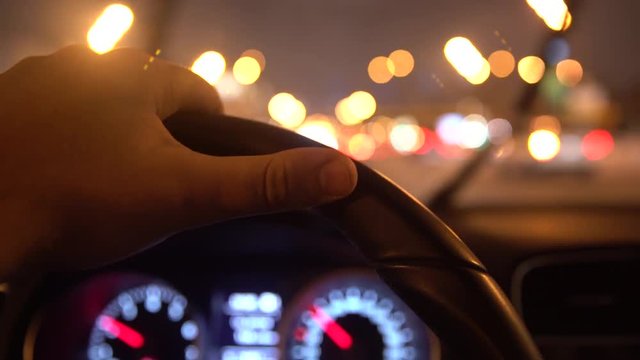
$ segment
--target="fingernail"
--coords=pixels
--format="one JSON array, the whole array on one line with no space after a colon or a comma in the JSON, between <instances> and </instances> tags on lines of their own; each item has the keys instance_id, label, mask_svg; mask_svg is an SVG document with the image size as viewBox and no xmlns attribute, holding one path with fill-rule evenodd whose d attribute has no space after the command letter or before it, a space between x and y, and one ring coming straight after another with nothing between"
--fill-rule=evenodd
<instances>
[{"instance_id":1,"label":"fingernail","mask_svg":"<svg viewBox=\"0 0 640 360\"><path fill-rule=\"evenodd\" d=\"M353 162L346 158L338 158L323 165L320 171L320 184L325 195L329 197L342 197L348 195L354 189L357 179L357 174L355 166Z\"/></svg>"}]
</instances>

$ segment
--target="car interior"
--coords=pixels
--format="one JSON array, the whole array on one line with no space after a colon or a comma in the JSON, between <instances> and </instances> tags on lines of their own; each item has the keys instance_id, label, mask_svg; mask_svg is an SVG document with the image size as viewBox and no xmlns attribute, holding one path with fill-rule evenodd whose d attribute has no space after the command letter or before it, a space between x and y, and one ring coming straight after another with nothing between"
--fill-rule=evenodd
<instances>
[{"instance_id":1,"label":"car interior","mask_svg":"<svg viewBox=\"0 0 640 360\"><path fill-rule=\"evenodd\" d=\"M126 259L97 268L24 274L14 281L0 284L0 359L272 360L283 359L613 359L640 359L640 289L635 284L640 274L640 106L640 43L635 39L640 3L633 1L558 0L338 1L160 0L118 1L0 1L0 73L25 57L50 53L66 45L84 43L99 55L119 47L134 47L189 68L218 90L226 111L218 116L179 111L164 122L175 139L196 152L220 156L267 154L298 147L332 147L357 160L358 186L348 198L315 208L240 218L184 231Z\"/></svg>"}]
</instances>

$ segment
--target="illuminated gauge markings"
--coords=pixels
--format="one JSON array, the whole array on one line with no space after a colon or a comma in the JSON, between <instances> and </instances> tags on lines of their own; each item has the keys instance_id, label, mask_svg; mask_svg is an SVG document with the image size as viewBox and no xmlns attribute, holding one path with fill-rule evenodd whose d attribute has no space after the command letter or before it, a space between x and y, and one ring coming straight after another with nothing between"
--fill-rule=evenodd
<instances>
[{"instance_id":1,"label":"illuminated gauge markings","mask_svg":"<svg viewBox=\"0 0 640 360\"><path fill-rule=\"evenodd\" d=\"M167 286L158 284L149 284L130 289L119 294L114 300L110 302L96 319L89 341L87 356L89 360L114 359L154 359L165 358L194 360L202 358L199 344L200 328L197 321L193 320L189 315L188 303L185 297Z\"/></svg>"},{"instance_id":2,"label":"illuminated gauge markings","mask_svg":"<svg viewBox=\"0 0 640 360\"><path fill-rule=\"evenodd\" d=\"M429 359L431 344L427 335L427 329L392 292L377 280L370 277L358 277L356 281L344 282L341 278L336 278L338 283L330 287L323 287L315 297L309 298L306 305L300 309L296 320L291 324L286 345L286 358L297 360L312 360L345 358L352 359Z\"/></svg>"}]
</instances>

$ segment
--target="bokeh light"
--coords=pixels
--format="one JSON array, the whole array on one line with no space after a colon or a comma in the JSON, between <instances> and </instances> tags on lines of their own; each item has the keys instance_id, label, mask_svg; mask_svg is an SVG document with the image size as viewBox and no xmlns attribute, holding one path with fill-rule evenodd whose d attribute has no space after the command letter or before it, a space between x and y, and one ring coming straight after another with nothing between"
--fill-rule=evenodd
<instances>
[{"instance_id":1,"label":"bokeh light","mask_svg":"<svg viewBox=\"0 0 640 360\"><path fill-rule=\"evenodd\" d=\"M446 58L456 71L468 81L475 85L481 84L488 79L490 72L490 66L488 62L482 55L469 39L462 37L455 37L447 41L444 47L444 53Z\"/></svg>"},{"instance_id":2,"label":"bokeh light","mask_svg":"<svg viewBox=\"0 0 640 360\"><path fill-rule=\"evenodd\" d=\"M515 67L515 60L513 56L509 51L503 50L497 50L488 57L488 61L490 65L490 70L496 77L500 78L504 78L510 75L513 71Z\"/></svg>"},{"instance_id":3,"label":"bokeh light","mask_svg":"<svg viewBox=\"0 0 640 360\"><path fill-rule=\"evenodd\" d=\"M248 49L241 54L241 57L249 57L253 58L259 63L261 71L265 71L264 70L266 66L266 60L265 56L260 50L254 49Z\"/></svg>"},{"instance_id":4,"label":"bokeh light","mask_svg":"<svg viewBox=\"0 0 640 360\"><path fill-rule=\"evenodd\" d=\"M455 145L459 143L459 131L460 125L464 118L462 114L456 113L445 113L437 118L436 123L436 132L439 137L444 144Z\"/></svg>"},{"instance_id":5,"label":"bokeh light","mask_svg":"<svg viewBox=\"0 0 640 360\"><path fill-rule=\"evenodd\" d=\"M557 117L550 115L542 115L532 118L530 126L531 131L542 130L547 130L552 132L556 134L560 134L561 130L561 125L559 120Z\"/></svg>"},{"instance_id":6,"label":"bokeh light","mask_svg":"<svg viewBox=\"0 0 640 360\"><path fill-rule=\"evenodd\" d=\"M219 52L213 51L206 51L199 56L193 63L191 67L191 71L200 76L210 84L213 85L217 84L224 73L226 68L226 62L223 56Z\"/></svg>"},{"instance_id":7,"label":"bokeh light","mask_svg":"<svg viewBox=\"0 0 640 360\"><path fill-rule=\"evenodd\" d=\"M544 61L540 58L536 56L528 56L521 59L518 63L518 72L520 76L526 83L530 84L534 84L540 81L544 74L545 70L545 66Z\"/></svg>"},{"instance_id":8,"label":"bokeh light","mask_svg":"<svg viewBox=\"0 0 640 360\"><path fill-rule=\"evenodd\" d=\"M370 159L374 155L376 148L376 142L372 136L364 133L359 133L352 136L349 140L348 145L348 149L349 155L355 159L360 161L364 161Z\"/></svg>"},{"instance_id":9,"label":"bokeh light","mask_svg":"<svg viewBox=\"0 0 640 360\"><path fill-rule=\"evenodd\" d=\"M97 54L103 54L112 50L132 26L134 19L134 15L132 11L128 6L121 4L111 4L105 8L88 31L87 34L87 40L89 48Z\"/></svg>"},{"instance_id":10,"label":"bokeh light","mask_svg":"<svg viewBox=\"0 0 640 360\"><path fill-rule=\"evenodd\" d=\"M268 104L268 111L272 119L276 121L283 126L287 128L294 128L300 125L304 120L306 116L306 109L303 103L297 99L292 94L286 93L278 93L272 97Z\"/></svg>"},{"instance_id":11,"label":"bokeh light","mask_svg":"<svg viewBox=\"0 0 640 360\"><path fill-rule=\"evenodd\" d=\"M399 49L392 52L389 56L391 66L390 66L389 70L394 76L399 77L406 77L413 71L415 63L414 59L412 55L409 51L403 49Z\"/></svg>"},{"instance_id":12,"label":"bokeh light","mask_svg":"<svg viewBox=\"0 0 640 360\"><path fill-rule=\"evenodd\" d=\"M572 19L571 15L566 4L563 0L527 0L528 4L545 23L549 28L555 31L562 31L567 29L571 26Z\"/></svg>"},{"instance_id":13,"label":"bokeh light","mask_svg":"<svg viewBox=\"0 0 640 360\"><path fill-rule=\"evenodd\" d=\"M356 91L346 98L339 101L336 106L335 111L337 119L345 125L349 126L358 124L374 115L377 107L376 100L370 93L363 91Z\"/></svg>"},{"instance_id":14,"label":"bokeh light","mask_svg":"<svg viewBox=\"0 0 640 360\"><path fill-rule=\"evenodd\" d=\"M458 145L463 148L470 149L476 149L485 144L488 138L488 129L486 120L483 116L476 114L470 114L464 118L459 127L459 138Z\"/></svg>"},{"instance_id":15,"label":"bokeh light","mask_svg":"<svg viewBox=\"0 0 640 360\"><path fill-rule=\"evenodd\" d=\"M261 75L261 67L259 63L255 58L247 56L243 56L237 60L234 64L233 69L233 75L236 80L239 84L245 85L249 85L255 83Z\"/></svg>"},{"instance_id":16,"label":"bokeh light","mask_svg":"<svg viewBox=\"0 0 640 360\"><path fill-rule=\"evenodd\" d=\"M368 75L372 81L378 84L383 84L389 82L393 77L393 72L395 71L395 67L393 63L389 58L382 56L378 56L371 60L368 66Z\"/></svg>"},{"instance_id":17,"label":"bokeh light","mask_svg":"<svg viewBox=\"0 0 640 360\"><path fill-rule=\"evenodd\" d=\"M416 152L424 145L424 133L420 127L415 123L399 121L393 125L389 134L389 140L393 148L399 153L403 154Z\"/></svg>"},{"instance_id":18,"label":"bokeh light","mask_svg":"<svg viewBox=\"0 0 640 360\"><path fill-rule=\"evenodd\" d=\"M306 121L296 130L297 133L331 148L339 149L339 145L334 126L329 121L321 120L312 120Z\"/></svg>"},{"instance_id":19,"label":"bokeh light","mask_svg":"<svg viewBox=\"0 0 640 360\"><path fill-rule=\"evenodd\" d=\"M561 145L558 135L548 130L536 130L530 134L527 145L530 155L536 160L541 162L550 161L558 155Z\"/></svg>"},{"instance_id":20,"label":"bokeh light","mask_svg":"<svg viewBox=\"0 0 640 360\"><path fill-rule=\"evenodd\" d=\"M513 130L511 125L509 121L505 119L501 118L494 118L487 123L489 141L493 144L499 145L505 143L511 138Z\"/></svg>"},{"instance_id":21,"label":"bokeh light","mask_svg":"<svg viewBox=\"0 0 640 360\"><path fill-rule=\"evenodd\" d=\"M570 59L566 59L558 63L556 67L556 76L559 82L564 85L568 87L573 87L577 85L582 79L583 75L583 69L580 63L576 60Z\"/></svg>"},{"instance_id":22,"label":"bokeh light","mask_svg":"<svg viewBox=\"0 0 640 360\"><path fill-rule=\"evenodd\" d=\"M594 161L601 160L610 155L613 151L615 146L615 142L611 133L603 129L597 129L589 132L583 137L581 147L582 153L587 160Z\"/></svg>"}]
</instances>

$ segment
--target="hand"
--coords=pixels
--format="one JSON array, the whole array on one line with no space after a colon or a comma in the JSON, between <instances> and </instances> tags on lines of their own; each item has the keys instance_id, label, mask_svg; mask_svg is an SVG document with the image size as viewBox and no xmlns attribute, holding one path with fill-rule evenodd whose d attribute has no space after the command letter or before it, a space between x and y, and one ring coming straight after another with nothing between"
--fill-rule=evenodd
<instances>
[{"instance_id":1,"label":"hand","mask_svg":"<svg viewBox=\"0 0 640 360\"><path fill-rule=\"evenodd\" d=\"M163 125L162 120L179 110L193 110L208 113L220 112L222 107L216 91L202 79L185 69L157 59L144 69L150 56L127 48L99 56L82 47L73 46L48 56L28 58L0 76L0 261L0 279L29 266L54 268L97 265L129 255L183 229L254 213L305 207L333 200L348 195L356 184L355 164L332 149L296 149L266 156L226 158L209 156L193 152L176 142Z\"/></svg>"}]
</instances>

